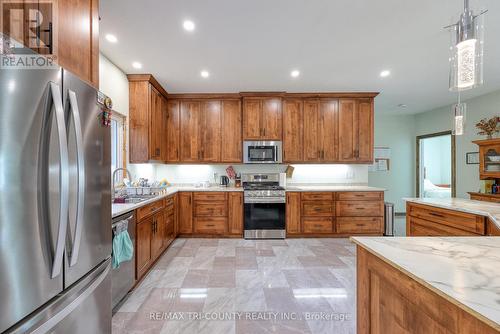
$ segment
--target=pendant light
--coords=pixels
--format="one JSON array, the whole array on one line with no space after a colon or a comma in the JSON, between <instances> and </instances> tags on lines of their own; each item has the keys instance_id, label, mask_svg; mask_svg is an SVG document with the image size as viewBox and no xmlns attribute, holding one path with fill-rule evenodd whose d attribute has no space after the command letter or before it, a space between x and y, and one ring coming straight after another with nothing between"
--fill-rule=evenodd
<instances>
[{"instance_id":1,"label":"pendant light","mask_svg":"<svg viewBox=\"0 0 500 334\"><path fill-rule=\"evenodd\" d=\"M453 115L452 134L455 135L459 136L464 134L465 133L466 111L466 103L462 103L460 97L460 91L458 94L458 103L453 105Z\"/></svg>"},{"instance_id":2,"label":"pendant light","mask_svg":"<svg viewBox=\"0 0 500 334\"><path fill-rule=\"evenodd\" d=\"M477 15L474 14L469 5L469 0L464 0L464 9L457 23L446 27L451 31L450 62L449 89L452 91L460 91L470 89L482 85L483 81L483 56L484 34L484 14L488 11L484 10Z\"/></svg>"}]
</instances>

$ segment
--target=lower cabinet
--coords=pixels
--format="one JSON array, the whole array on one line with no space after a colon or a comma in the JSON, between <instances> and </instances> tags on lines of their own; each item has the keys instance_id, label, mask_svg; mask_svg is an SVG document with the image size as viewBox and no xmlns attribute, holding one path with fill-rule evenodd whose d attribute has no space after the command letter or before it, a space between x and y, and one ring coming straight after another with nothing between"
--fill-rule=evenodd
<instances>
[{"instance_id":1,"label":"lower cabinet","mask_svg":"<svg viewBox=\"0 0 500 334\"><path fill-rule=\"evenodd\" d=\"M243 208L243 192L230 192L228 195L228 234L233 235L242 236L243 232L243 221L244 217Z\"/></svg>"},{"instance_id":2,"label":"lower cabinet","mask_svg":"<svg viewBox=\"0 0 500 334\"><path fill-rule=\"evenodd\" d=\"M486 217L478 215L424 205L411 203L407 203L407 213L406 230L407 236L476 236L490 234L491 229L487 224Z\"/></svg>"},{"instance_id":3,"label":"lower cabinet","mask_svg":"<svg viewBox=\"0 0 500 334\"><path fill-rule=\"evenodd\" d=\"M151 247L152 225L152 216L137 223L136 238L136 279L139 279L148 270L151 263Z\"/></svg>"},{"instance_id":4,"label":"lower cabinet","mask_svg":"<svg viewBox=\"0 0 500 334\"><path fill-rule=\"evenodd\" d=\"M383 192L289 192L287 195L287 203L286 220L287 236L323 236L374 235L382 235L384 228L383 220L384 210L384 199Z\"/></svg>"},{"instance_id":5,"label":"lower cabinet","mask_svg":"<svg viewBox=\"0 0 500 334\"><path fill-rule=\"evenodd\" d=\"M192 192L181 192L178 196L179 203L178 208L179 208L178 221L178 234L190 234L193 232L192 213Z\"/></svg>"}]
</instances>

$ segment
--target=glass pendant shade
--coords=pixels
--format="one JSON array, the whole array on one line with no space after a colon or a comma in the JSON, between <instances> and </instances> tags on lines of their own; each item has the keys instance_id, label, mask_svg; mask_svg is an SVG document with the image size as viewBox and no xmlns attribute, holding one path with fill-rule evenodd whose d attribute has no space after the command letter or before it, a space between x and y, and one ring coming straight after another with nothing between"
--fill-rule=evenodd
<instances>
[{"instance_id":1,"label":"glass pendant shade","mask_svg":"<svg viewBox=\"0 0 500 334\"><path fill-rule=\"evenodd\" d=\"M466 111L466 104L464 103L458 103L454 105L453 106L453 118L452 131L453 135L458 135L456 136L462 135L465 133Z\"/></svg>"},{"instance_id":2,"label":"glass pendant shade","mask_svg":"<svg viewBox=\"0 0 500 334\"><path fill-rule=\"evenodd\" d=\"M466 7L458 22L450 27L451 40L450 51L450 65L449 88L452 91L462 91L477 87L483 84L483 62L484 30L484 12L478 12L479 15L474 15L472 11Z\"/></svg>"}]
</instances>

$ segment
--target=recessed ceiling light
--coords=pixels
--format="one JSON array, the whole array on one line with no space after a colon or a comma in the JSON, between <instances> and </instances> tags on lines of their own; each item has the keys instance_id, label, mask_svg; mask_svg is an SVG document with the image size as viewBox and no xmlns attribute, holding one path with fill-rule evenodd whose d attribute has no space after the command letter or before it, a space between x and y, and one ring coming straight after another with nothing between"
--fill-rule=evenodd
<instances>
[{"instance_id":1,"label":"recessed ceiling light","mask_svg":"<svg viewBox=\"0 0 500 334\"><path fill-rule=\"evenodd\" d=\"M116 36L111 34L107 34L105 37L108 41L112 43L116 43L118 41Z\"/></svg>"},{"instance_id":2,"label":"recessed ceiling light","mask_svg":"<svg viewBox=\"0 0 500 334\"><path fill-rule=\"evenodd\" d=\"M183 23L183 27L185 30L190 32L195 30L195 23L193 21L189 20L185 20Z\"/></svg>"},{"instance_id":3,"label":"recessed ceiling light","mask_svg":"<svg viewBox=\"0 0 500 334\"><path fill-rule=\"evenodd\" d=\"M380 76L383 77L387 77L392 73L388 70L384 70L380 72Z\"/></svg>"},{"instance_id":4,"label":"recessed ceiling light","mask_svg":"<svg viewBox=\"0 0 500 334\"><path fill-rule=\"evenodd\" d=\"M208 71L204 70L203 69L200 73L200 74L203 78L207 78L211 75L210 74Z\"/></svg>"},{"instance_id":5,"label":"recessed ceiling light","mask_svg":"<svg viewBox=\"0 0 500 334\"><path fill-rule=\"evenodd\" d=\"M402 108L406 108L408 106L405 104L398 104L398 107Z\"/></svg>"},{"instance_id":6,"label":"recessed ceiling light","mask_svg":"<svg viewBox=\"0 0 500 334\"><path fill-rule=\"evenodd\" d=\"M296 70L293 70L291 73L291 77L295 78L299 76L300 75L300 71Z\"/></svg>"},{"instance_id":7,"label":"recessed ceiling light","mask_svg":"<svg viewBox=\"0 0 500 334\"><path fill-rule=\"evenodd\" d=\"M132 65L135 69L140 69L142 68L142 64L138 62L133 62Z\"/></svg>"}]
</instances>

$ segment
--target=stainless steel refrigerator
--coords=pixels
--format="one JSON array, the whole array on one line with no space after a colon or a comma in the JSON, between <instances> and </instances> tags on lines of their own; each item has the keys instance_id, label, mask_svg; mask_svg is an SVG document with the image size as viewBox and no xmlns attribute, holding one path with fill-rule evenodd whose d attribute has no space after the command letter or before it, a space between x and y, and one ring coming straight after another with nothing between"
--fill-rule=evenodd
<instances>
[{"instance_id":1,"label":"stainless steel refrigerator","mask_svg":"<svg viewBox=\"0 0 500 334\"><path fill-rule=\"evenodd\" d=\"M110 130L101 124L100 115L102 108L95 89L62 68L46 70L36 69L0 70L0 333L111 333L111 278L110 261L111 251Z\"/></svg>"}]
</instances>

